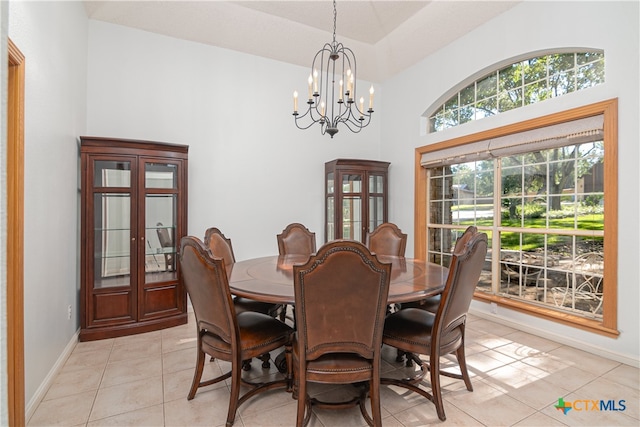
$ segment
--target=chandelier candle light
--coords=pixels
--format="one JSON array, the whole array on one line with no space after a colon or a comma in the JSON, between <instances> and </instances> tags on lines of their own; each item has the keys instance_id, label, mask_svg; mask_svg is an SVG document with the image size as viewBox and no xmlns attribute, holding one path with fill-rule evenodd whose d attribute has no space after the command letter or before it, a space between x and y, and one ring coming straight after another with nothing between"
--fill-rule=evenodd
<instances>
[{"instance_id":1,"label":"chandelier candle light","mask_svg":"<svg viewBox=\"0 0 640 427\"><path fill-rule=\"evenodd\" d=\"M307 110L301 116L298 111L298 91L293 91L293 114L296 126L300 129L307 129L316 123L321 124L321 134L328 133L332 138L338 131L338 124L342 123L350 130L355 133L359 132L370 123L373 110L374 91L373 84L369 90L369 98L368 111L364 109L364 97L360 97L358 104L354 101L356 97L356 59L352 50L336 42L336 23L337 19L336 0L333 1L334 15L333 42L325 44L323 48L315 54L308 80L308 91ZM307 123L302 126L300 122Z\"/></svg>"}]
</instances>

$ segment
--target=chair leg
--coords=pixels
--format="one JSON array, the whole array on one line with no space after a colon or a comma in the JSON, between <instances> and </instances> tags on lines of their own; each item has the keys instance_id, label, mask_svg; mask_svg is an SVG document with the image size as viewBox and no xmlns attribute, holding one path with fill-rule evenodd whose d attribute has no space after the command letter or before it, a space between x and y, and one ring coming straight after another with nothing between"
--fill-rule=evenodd
<instances>
[{"instance_id":1,"label":"chair leg","mask_svg":"<svg viewBox=\"0 0 640 427\"><path fill-rule=\"evenodd\" d=\"M199 347L197 357L196 370L195 370L191 388L188 395L188 400L192 400L195 396L197 390L199 386L201 377L203 372L205 358L205 354ZM200 344L198 341L198 347Z\"/></svg>"},{"instance_id":2,"label":"chair leg","mask_svg":"<svg viewBox=\"0 0 640 427\"><path fill-rule=\"evenodd\" d=\"M261 355L260 354L259 358L262 362L262 368L267 369L271 368L270 367L270 353L265 353Z\"/></svg>"},{"instance_id":3,"label":"chair leg","mask_svg":"<svg viewBox=\"0 0 640 427\"><path fill-rule=\"evenodd\" d=\"M473 391L473 389L467 367L464 346L464 340L462 344L456 351L456 356L461 373L463 379L465 384L468 391Z\"/></svg>"},{"instance_id":4,"label":"chair leg","mask_svg":"<svg viewBox=\"0 0 640 427\"><path fill-rule=\"evenodd\" d=\"M443 405L441 388L440 381L440 365L439 354L434 357L430 357L429 364L430 375L431 381L433 401L435 405L438 416L441 421L445 421L446 417Z\"/></svg>"},{"instance_id":5,"label":"chair leg","mask_svg":"<svg viewBox=\"0 0 640 427\"><path fill-rule=\"evenodd\" d=\"M286 367L287 392L293 392L293 377L292 354L292 345L285 345L285 357L287 368Z\"/></svg>"},{"instance_id":6,"label":"chair leg","mask_svg":"<svg viewBox=\"0 0 640 427\"><path fill-rule=\"evenodd\" d=\"M370 380L371 386L369 395L371 402L371 407L373 423L374 427L382 427L381 418L380 392L380 382L375 380Z\"/></svg>"},{"instance_id":7,"label":"chair leg","mask_svg":"<svg viewBox=\"0 0 640 427\"><path fill-rule=\"evenodd\" d=\"M297 406L296 427L302 427L306 424L304 423L305 417L305 411L307 404L306 379L298 378L297 387Z\"/></svg>"},{"instance_id":8,"label":"chair leg","mask_svg":"<svg viewBox=\"0 0 640 427\"><path fill-rule=\"evenodd\" d=\"M235 420L236 413L238 406L241 379L242 371L241 367L237 360L233 360L232 363L231 388L228 413L226 424L226 427L231 427Z\"/></svg>"}]
</instances>

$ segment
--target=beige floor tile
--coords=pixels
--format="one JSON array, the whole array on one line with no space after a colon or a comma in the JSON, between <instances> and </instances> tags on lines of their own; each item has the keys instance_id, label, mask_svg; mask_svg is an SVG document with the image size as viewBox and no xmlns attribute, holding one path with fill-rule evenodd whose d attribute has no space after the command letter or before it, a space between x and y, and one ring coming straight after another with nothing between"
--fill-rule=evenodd
<instances>
[{"instance_id":1,"label":"beige floor tile","mask_svg":"<svg viewBox=\"0 0 640 427\"><path fill-rule=\"evenodd\" d=\"M108 350L94 349L94 350L78 352L73 351L62 368L67 371L85 369L90 367L94 369L104 369L108 360L110 353Z\"/></svg>"},{"instance_id":2,"label":"beige floor tile","mask_svg":"<svg viewBox=\"0 0 640 427\"><path fill-rule=\"evenodd\" d=\"M167 374L186 369L195 369L197 358L197 352L195 348L185 349L162 354L163 374Z\"/></svg>"},{"instance_id":3,"label":"beige floor tile","mask_svg":"<svg viewBox=\"0 0 640 427\"><path fill-rule=\"evenodd\" d=\"M435 408L432 403L428 401L422 396L405 388L389 385L383 385L381 388L381 406L390 414L394 415L417 406L423 406L423 408L418 410L426 411L429 413L433 407L433 412L435 415Z\"/></svg>"},{"instance_id":4,"label":"beige floor tile","mask_svg":"<svg viewBox=\"0 0 640 427\"><path fill-rule=\"evenodd\" d=\"M485 319L475 319L466 322L467 329L471 329L475 331L479 331L492 334L499 336L504 336L512 333L518 331L511 327L501 324Z\"/></svg>"},{"instance_id":5,"label":"beige floor tile","mask_svg":"<svg viewBox=\"0 0 640 427\"><path fill-rule=\"evenodd\" d=\"M568 425L553 418L541 413L537 412L517 423L513 426L524 427L540 427L544 426L549 427L560 427Z\"/></svg>"},{"instance_id":6,"label":"beige floor tile","mask_svg":"<svg viewBox=\"0 0 640 427\"><path fill-rule=\"evenodd\" d=\"M197 338L194 333L192 337L181 333L179 334L163 336L162 341L162 353L167 353L169 352L187 349L193 349L194 353L197 345Z\"/></svg>"},{"instance_id":7,"label":"beige floor tile","mask_svg":"<svg viewBox=\"0 0 640 427\"><path fill-rule=\"evenodd\" d=\"M266 409L259 413L253 412L249 414L243 414L241 417L246 427L287 427L294 426L296 422L297 404L295 400L291 399L286 405L275 407L276 408ZM307 427L325 427L320 422L315 414L312 414Z\"/></svg>"},{"instance_id":8,"label":"beige floor tile","mask_svg":"<svg viewBox=\"0 0 640 427\"><path fill-rule=\"evenodd\" d=\"M423 405L418 405L393 415L398 421L400 426L412 427L427 426L468 426L481 425L478 421L471 417L451 403L445 401L445 407L446 421L439 420L435 406L430 401ZM383 425L386 427L386 423Z\"/></svg>"},{"instance_id":9,"label":"beige floor tile","mask_svg":"<svg viewBox=\"0 0 640 427\"><path fill-rule=\"evenodd\" d=\"M120 360L113 362L109 362L106 367L102 381L101 387L107 387L119 384L136 381L151 377L157 377L162 376L162 363L159 355L154 357L145 357L136 359Z\"/></svg>"},{"instance_id":10,"label":"beige floor tile","mask_svg":"<svg viewBox=\"0 0 640 427\"><path fill-rule=\"evenodd\" d=\"M444 396L444 408L446 413L449 402L483 424L490 426L500 426L511 425L534 413L534 409L522 404L521 401L514 399L483 381L476 381L474 384L474 391L470 392L465 389L449 393Z\"/></svg>"},{"instance_id":11,"label":"beige floor tile","mask_svg":"<svg viewBox=\"0 0 640 427\"><path fill-rule=\"evenodd\" d=\"M571 347L566 346L562 346L549 352L551 356L561 359L564 363L595 375L601 375L611 370L620 365L620 363Z\"/></svg>"},{"instance_id":12,"label":"beige floor tile","mask_svg":"<svg viewBox=\"0 0 640 427\"><path fill-rule=\"evenodd\" d=\"M152 358L161 356L162 343L158 340L151 340L145 339L137 342L130 340L120 342L116 341L109 357L109 362L119 361L143 358Z\"/></svg>"},{"instance_id":13,"label":"beige floor tile","mask_svg":"<svg viewBox=\"0 0 640 427\"><path fill-rule=\"evenodd\" d=\"M160 404L128 412L118 415L94 421L87 423L87 427L107 427L111 426L150 427L164 427L164 408L162 404Z\"/></svg>"},{"instance_id":14,"label":"beige floor tile","mask_svg":"<svg viewBox=\"0 0 640 427\"><path fill-rule=\"evenodd\" d=\"M192 427L201 426L221 426L225 425L228 410L229 400L229 391L225 388L220 388L197 394L193 400L179 399L165 403L165 426L169 427L173 426L180 427L188 426ZM237 421L234 426L238 425Z\"/></svg>"},{"instance_id":15,"label":"beige floor tile","mask_svg":"<svg viewBox=\"0 0 640 427\"><path fill-rule=\"evenodd\" d=\"M483 352L484 353L479 353L466 357L467 367L470 373L477 376L484 377L486 373L494 369L504 366L505 363L501 361L494 357L492 357L493 353ZM512 362L515 360L507 358ZM496 354L500 354L501 353L493 352Z\"/></svg>"},{"instance_id":16,"label":"beige floor tile","mask_svg":"<svg viewBox=\"0 0 640 427\"><path fill-rule=\"evenodd\" d=\"M96 395L96 390L73 395L44 401L40 403L28 422L28 426L71 426L86 423L89 418L91 409Z\"/></svg>"},{"instance_id":17,"label":"beige floor tile","mask_svg":"<svg viewBox=\"0 0 640 427\"><path fill-rule=\"evenodd\" d=\"M96 340L92 341L78 342L73 350L74 353L77 353L89 351L97 351L95 350L105 351L109 352L113 346L115 339L105 339L103 340Z\"/></svg>"},{"instance_id":18,"label":"beige floor tile","mask_svg":"<svg viewBox=\"0 0 640 427\"><path fill-rule=\"evenodd\" d=\"M482 332L481 335L476 336L469 340L475 347L479 345L485 348L484 352L487 349L493 349L507 345L512 343L512 341L506 337L495 335L496 334Z\"/></svg>"},{"instance_id":19,"label":"beige floor tile","mask_svg":"<svg viewBox=\"0 0 640 427\"><path fill-rule=\"evenodd\" d=\"M47 392L43 400L48 400L77 394L98 389L103 375L103 368L88 367L81 369L63 369L56 377L53 383Z\"/></svg>"},{"instance_id":20,"label":"beige floor tile","mask_svg":"<svg viewBox=\"0 0 640 427\"><path fill-rule=\"evenodd\" d=\"M624 364L622 364L608 372L603 375L604 378L622 385L638 390L640 387L640 369Z\"/></svg>"},{"instance_id":21,"label":"beige floor tile","mask_svg":"<svg viewBox=\"0 0 640 427\"><path fill-rule=\"evenodd\" d=\"M517 331L510 334L505 337L520 345L530 348L539 352L548 352L558 348L562 346L562 345L556 342L540 337L535 336L522 331Z\"/></svg>"},{"instance_id":22,"label":"beige floor tile","mask_svg":"<svg viewBox=\"0 0 640 427\"><path fill-rule=\"evenodd\" d=\"M158 330L159 331L155 331L144 333L124 336L115 338L114 346L121 345L129 343L137 343L143 341L160 341L162 336L162 331Z\"/></svg>"},{"instance_id":23,"label":"beige floor tile","mask_svg":"<svg viewBox=\"0 0 640 427\"><path fill-rule=\"evenodd\" d=\"M596 378L597 376L573 367L567 367L565 366L547 375L548 376L541 377L557 388L571 391L575 390L585 385Z\"/></svg>"},{"instance_id":24,"label":"beige floor tile","mask_svg":"<svg viewBox=\"0 0 640 427\"><path fill-rule=\"evenodd\" d=\"M497 384L492 375L485 380L499 390L507 393L509 397L516 399L529 406L537 410L541 410L557 403L557 398L567 394L569 390L565 390L543 379L529 377L529 380L521 383L514 387L505 387L504 384Z\"/></svg>"},{"instance_id":25,"label":"beige floor tile","mask_svg":"<svg viewBox=\"0 0 640 427\"><path fill-rule=\"evenodd\" d=\"M118 415L135 410L163 403L162 390L162 377L158 376L136 381L112 386L99 389L95 401L89 420L92 421Z\"/></svg>"},{"instance_id":26,"label":"beige floor tile","mask_svg":"<svg viewBox=\"0 0 640 427\"><path fill-rule=\"evenodd\" d=\"M544 351L526 344L514 341L508 344L494 348L495 351L506 355L512 358L517 360L521 360L528 357L533 357L538 356L544 353Z\"/></svg>"}]
</instances>

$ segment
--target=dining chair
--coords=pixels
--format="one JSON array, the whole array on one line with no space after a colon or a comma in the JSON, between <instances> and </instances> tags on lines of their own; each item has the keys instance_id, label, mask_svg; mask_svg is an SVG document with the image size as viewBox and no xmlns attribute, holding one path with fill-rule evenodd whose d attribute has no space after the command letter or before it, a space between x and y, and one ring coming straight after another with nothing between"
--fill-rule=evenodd
<instances>
[{"instance_id":1,"label":"dining chair","mask_svg":"<svg viewBox=\"0 0 640 427\"><path fill-rule=\"evenodd\" d=\"M420 394L435 404L438 417L442 421L446 420L440 383L440 375L463 380L468 391L473 391L465 360L465 329L467 313L484 264L487 251L487 235L483 233L475 233L462 249L453 253L446 284L444 288L438 310L434 313L416 308L405 308L386 317L383 335L383 343L403 351L417 363L421 369L418 375L411 378L400 379L394 378L382 378L380 383L400 386ZM440 357L451 353L455 355L461 374L440 369ZM431 393L420 386L426 373L430 372ZM419 354L428 355L428 361L421 360Z\"/></svg>"},{"instance_id":2,"label":"dining chair","mask_svg":"<svg viewBox=\"0 0 640 427\"><path fill-rule=\"evenodd\" d=\"M298 399L296 426L306 425L310 419L312 406L337 409L359 405L361 413L369 425L381 426L380 391L380 355L382 344L382 334L390 282L391 264L381 262L359 241L336 240L322 246L305 264L293 265L296 325L297 329L294 338L294 398ZM308 382L339 384L358 384L360 391L357 396L346 402L327 402L308 397ZM371 417L367 412L365 405L367 393L371 400Z\"/></svg>"},{"instance_id":3,"label":"dining chair","mask_svg":"<svg viewBox=\"0 0 640 427\"><path fill-rule=\"evenodd\" d=\"M183 279L193 307L196 320L197 334L197 362L191 387L187 399L192 400L195 396L197 389L231 378L231 391L226 422L227 427L233 425L238 407L256 394L279 387L291 387L291 367L284 378L264 383L250 382L242 378L242 362L285 346L289 368L291 365L291 337L294 330L284 323L266 314L249 311L236 313L231 294L224 259L214 258L211 253L197 237L187 236L182 238L179 257ZM231 370L213 379L201 381L206 354L231 363ZM240 385L251 387L240 397Z\"/></svg>"},{"instance_id":4,"label":"dining chair","mask_svg":"<svg viewBox=\"0 0 640 427\"><path fill-rule=\"evenodd\" d=\"M373 232L365 234L365 243L368 249L372 252L381 255L401 256L404 257L405 253L407 238L407 234L403 233L398 227L398 226L392 223L383 223L376 228Z\"/></svg>"},{"instance_id":5,"label":"dining chair","mask_svg":"<svg viewBox=\"0 0 640 427\"><path fill-rule=\"evenodd\" d=\"M303 255L310 255L316 252L316 237L314 232L312 232L302 224L298 223L290 223L280 234L276 235L278 247L279 255L288 255L292 254ZM293 314L293 321L295 327L295 307L292 308ZM286 316L287 307L285 304L283 310Z\"/></svg>"},{"instance_id":6,"label":"dining chair","mask_svg":"<svg viewBox=\"0 0 640 427\"><path fill-rule=\"evenodd\" d=\"M437 295L415 302L403 303L401 308L419 308L435 313L439 306L441 299L441 295ZM477 227L470 225L456 241L454 248L453 253L459 253L466 245L469 241L477 232Z\"/></svg>"},{"instance_id":7,"label":"dining chair","mask_svg":"<svg viewBox=\"0 0 640 427\"><path fill-rule=\"evenodd\" d=\"M205 230L204 244L211 252L213 256L222 258L227 270L231 269L236 260L235 257L231 240L224 235L217 227L212 227ZM272 317L280 317L280 321L284 321L284 306L281 304L273 304L236 296L233 300L236 313L240 313L246 311L251 311L266 314ZM270 355L266 353L259 358L263 361L262 367L266 369L270 367ZM245 361L244 368L246 370L250 369L250 361Z\"/></svg>"},{"instance_id":8,"label":"dining chair","mask_svg":"<svg viewBox=\"0 0 640 427\"><path fill-rule=\"evenodd\" d=\"M316 238L315 233L310 231L303 225L299 223L290 223L281 233L276 236L278 245L279 255L295 254L310 255L316 252Z\"/></svg>"},{"instance_id":9,"label":"dining chair","mask_svg":"<svg viewBox=\"0 0 640 427\"><path fill-rule=\"evenodd\" d=\"M401 304L401 308L417 308L431 312L435 314L437 311L441 301L441 294L426 298L419 301L415 301ZM469 241L477 232L477 227L473 226L469 226L457 240L454 246L453 253L457 253L461 252ZM400 362L404 360L405 353L399 349L395 361ZM407 356L406 361L407 368L413 366L413 359Z\"/></svg>"}]
</instances>

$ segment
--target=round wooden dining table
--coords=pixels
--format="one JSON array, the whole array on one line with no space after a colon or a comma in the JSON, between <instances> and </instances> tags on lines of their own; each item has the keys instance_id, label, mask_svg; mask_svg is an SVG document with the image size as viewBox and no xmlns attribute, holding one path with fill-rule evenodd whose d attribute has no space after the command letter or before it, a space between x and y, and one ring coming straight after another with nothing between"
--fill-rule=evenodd
<instances>
[{"instance_id":1,"label":"round wooden dining table","mask_svg":"<svg viewBox=\"0 0 640 427\"><path fill-rule=\"evenodd\" d=\"M304 264L310 257L302 255L282 255L257 258L236 262L231 266L227 270L231 292L235 295L265 302L273 303L294 304L293 266L297 264ZM442 266L420 260L394 256L386 256L378 255L378 259L383 262L392 264L388 303L399 303L420 300L430 296L440 294L444 288L449 270Z\"/></svg>"}]
</instances>

